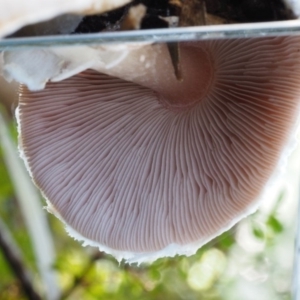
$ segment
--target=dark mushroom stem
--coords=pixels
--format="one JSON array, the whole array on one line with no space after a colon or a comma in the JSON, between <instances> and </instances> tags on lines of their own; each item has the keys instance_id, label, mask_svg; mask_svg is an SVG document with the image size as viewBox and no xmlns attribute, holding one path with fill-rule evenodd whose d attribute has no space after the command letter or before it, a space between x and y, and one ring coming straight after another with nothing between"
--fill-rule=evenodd
<instances>
[{"instance_id":1,"label":"dark mushroom stem","mask_svg":"<svg viewBox=\"0 0 300 300\"><path fill-rule=\"evenodd\" d=\"M171 42L167 44L171 59L173 67L174 67L174 71L176 78L178 81L182 81L183 80L182 73L180 58L180 52L179 43L177 42Z\"/></svg>"}]
</instances>

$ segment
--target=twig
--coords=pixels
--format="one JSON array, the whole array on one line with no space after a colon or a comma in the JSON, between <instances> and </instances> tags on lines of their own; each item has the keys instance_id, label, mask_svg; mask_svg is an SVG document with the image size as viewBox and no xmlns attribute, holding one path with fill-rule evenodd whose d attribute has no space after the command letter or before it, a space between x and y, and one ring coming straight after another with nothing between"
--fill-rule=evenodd
<instances>
[{"instance_id":1,"label":"twig","mask_svg":"<svg viewBox=\"0 0 300 300\"><path fill-rule=\"evenodd\" d=\"M6 166L14 187L17 199L31 239L39 272L42 278L45 290L45 298L49 300L57 300L60 296L60 288L58 287L56 272L52 269L55 262L55 256L54 245L48 224L45 211L43 211L39 195L32 183L18 154L16 145L12 141L2 107L0 105L0 145L3 150L3 156Z\"/></svg>"},{"instance_id":2,"label":"twig","mask_svg":"<svg viewBox=\"0 0 300 300\"><path fill-rule=\"evenodd\" d=\"M77 276L74 278L72 286L69 288L62 294L61 299L62 300L66 299L71 296L71 295L78 287L82 285L86 276L92 268L94 265L95 261L99 260L99 259L103 258L104 254L101 252L96 251L91 257L88 263L84 268L79 276Z\"/></svg>"},{"instance_id":3,"label":"twig","mask_svg":"<svg viewBox=\"0 0 300 300\"><path fill-rule=\"evenodd\" d=\"M298 206L297 219L296 236L295 243L294 262L293 279L292 290L292 299L295 300L300 300L300 293L299 289L300 279L300 195L298 192Z\"/></svg>"},{"instance_id":4,"label":"twig","mask_svg":"<svg viewBox=\"0 0 300 300\"><path fill-rule=\"evenodd\" d=\"M38 293L35 290L30 279L30 275L28 271L24 266L22 260L21 255L19 250L14 242L12 237L2 220L0 218L0 248L5 258L11 269L15 275L18 279L21 285L24 292L30 300L40 300L42 299Z\"/></svg>"}]
</instances>

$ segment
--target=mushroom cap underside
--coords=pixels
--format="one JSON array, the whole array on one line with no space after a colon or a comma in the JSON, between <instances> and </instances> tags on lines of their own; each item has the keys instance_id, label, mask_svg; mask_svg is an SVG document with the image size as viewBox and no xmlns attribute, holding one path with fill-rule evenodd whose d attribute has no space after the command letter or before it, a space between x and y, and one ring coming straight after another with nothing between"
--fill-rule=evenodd
<instances>
[{"instance_id":1,"label":"mushroom cap underside","mask_svg":"<svg viewBox=\"0 0 300 300\"><path fill-rule=\"evenodd\" d=\"M20 92L19 117L21 149L34 181L51 204L49 208L71 228L70 233L120 258L140 261L165 255L164 249L171 249L171 255L193 252L203 244L242 218L253 206L274 170L298 116L300 89L300 37L277 37L271 38L210 41L187 43L181 46L182 53L191 47L197 47L210 52L212 68L215 72L213 81L198 103L182 111L169 109L160 100L158 92L132 82L89 70L61 82L47 84L46 90L31 92L23 86Z\"/></svg>"}]
</instances>

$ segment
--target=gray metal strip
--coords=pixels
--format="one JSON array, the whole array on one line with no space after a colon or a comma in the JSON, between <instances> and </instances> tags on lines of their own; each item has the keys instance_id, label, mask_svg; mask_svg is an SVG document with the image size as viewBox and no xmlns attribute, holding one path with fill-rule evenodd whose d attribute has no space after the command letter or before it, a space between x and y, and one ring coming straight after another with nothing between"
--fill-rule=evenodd
<instances>
[{"instance_id":1,"label":"gray metal strip","mask_svg":"<svg viewBox=\"0 0 300 300\"><path fill-rule=\"evenodd\" d=\"M110 32L91 34L80 34L68 35L52 36L8 38L0 40L0 50L9 50L22 48L35 47L60 46L91 44L132 43L141 42L163 42L182 41L235 38L257 37L291 35L300 35L300 20L293 20L290 21L238 24L204 26L177 28L145 30Z\"/></svg>"}]
</instances>

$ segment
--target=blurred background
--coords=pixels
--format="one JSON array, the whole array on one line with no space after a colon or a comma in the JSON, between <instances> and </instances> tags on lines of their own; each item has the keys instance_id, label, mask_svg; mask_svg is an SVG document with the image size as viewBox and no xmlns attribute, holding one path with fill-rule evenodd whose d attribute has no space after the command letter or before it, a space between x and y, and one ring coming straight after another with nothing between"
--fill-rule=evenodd
<instances>
[{"instance_id":1,"label":"blurred background","mask_svg":"<svg viewBox=\"0 0 300 300\"><path fill-rule=\"evenodd\" d=\"M66 234L62 224L54 217L41 208L46 204L40 194L33 187L17 151L17 133L14 111L17 106L18 86L14 84L9 84L0 78L0 238L1 242L0 253L0 300L21 299L119 299L178 299L191 300L195 299L216 300L286 300L291 299L294 259L294 242L296 234L296 227L300 164L300 147L296 148L287 159L285 172L280 171L273 182L268 186L267 195L262 201L258 211L245 219L233 228L202 247L194 256L161 259L150 265L143 264L139 266L119 263L112 257L91 248L83 247ZM5 254L3 239L8 247ZM13 262L8 262L10 255Z\"/></svg>"}]
</instances>

